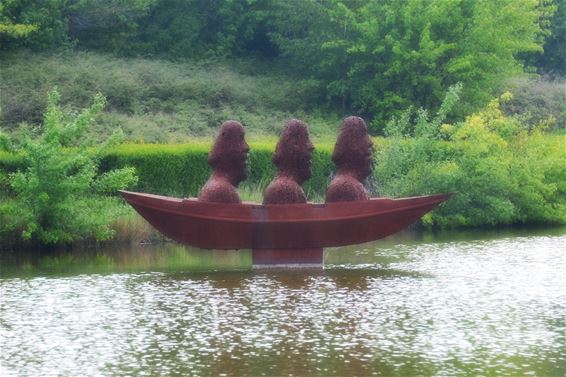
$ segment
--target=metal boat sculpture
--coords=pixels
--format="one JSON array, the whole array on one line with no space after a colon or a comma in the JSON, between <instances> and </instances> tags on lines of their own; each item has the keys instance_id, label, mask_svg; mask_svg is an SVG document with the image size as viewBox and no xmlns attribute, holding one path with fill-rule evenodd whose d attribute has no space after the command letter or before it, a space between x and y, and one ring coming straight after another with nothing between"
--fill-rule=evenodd
<instances>
[{"instance_id":1,"label":"metal boat sculpture","mask_svg":"<svg viewBox=\"0 0 566 377\"><path fill-rule=\"evenodd\" d=\"M394 199L386 198L374 198L364 201L327 203L323 204L308 203L304 204L266 205L248 202L238 204L201 202L194 198L185 199L126 191L120 191L123 198L154 227L169 238L186 245L207 249L293 249L300 250L357 244L376 240L392 234L415 222L422 216L449 198L452 194L444 194Z\"/></svg>"},{"instance_id":2,"label":"metal boat sculpture","mask_svg":"<svg viewBox=\"0 0 566 377\"><path fill-rule=\"evenodd\" d=\"M212 173L196 198L183 199L125 191L121 191L122 196L151 224L165 235L180 243L206 249L252 249L252 262L254 266L323 264L323 248L363 243L379 239L394 233L409 225L450 197L446 194L396 199L370 197L362 182L370 175L372 166L372 142L363 119L349 116L343 120L332 157L336 167L336 175L326 191L325 204L308 203L301 185L312 176L311 164L314 147L310 141L307 124L297 119L287 121L279 139L272 162L277 168L277 173L264 192L264 204L241 202L236 188L247 176L247 163L249 147L245 140L245 130L241 123L229 120L221 125L208 158Z\"/></svg>"}]
</instances>

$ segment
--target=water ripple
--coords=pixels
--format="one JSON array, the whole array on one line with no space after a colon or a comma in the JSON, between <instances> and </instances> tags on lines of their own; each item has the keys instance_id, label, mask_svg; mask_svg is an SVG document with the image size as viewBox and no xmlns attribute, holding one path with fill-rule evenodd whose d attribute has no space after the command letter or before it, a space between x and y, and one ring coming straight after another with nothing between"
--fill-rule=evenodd
<instances>
[{"instance_id":1,"label":"water ripple","mask_svg":"<svg viewBox=\"0 0 566 377\"><path fill-rule=\"evenodd\" d=\"M336 265L327 270L281 271L204 274L162 273L119 274L1 280L1 376L102 375L286 376L455 375L563 375L566 370L566 279L565 236L552 237L524 237L480 241L425 243L372 250L380 261L352 268Z\"/></svg>"}]
</instances>

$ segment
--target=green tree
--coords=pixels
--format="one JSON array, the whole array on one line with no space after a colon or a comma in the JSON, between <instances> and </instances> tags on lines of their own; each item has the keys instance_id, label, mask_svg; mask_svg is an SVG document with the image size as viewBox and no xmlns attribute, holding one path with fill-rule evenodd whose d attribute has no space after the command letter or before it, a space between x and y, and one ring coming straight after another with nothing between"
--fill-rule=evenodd
<instances>
[{"instance_id":1,"label":"green tree","mask_svg":"<svg viewBox=\"0 0 566 377\"><path fill-rule=\"evenodd\" d=\"M566 75L566 0L555 0L556 10L550 22L550 33L546 38L543 46L544 52L534 58L534 63L537 67L540 73L554 75Z\"/></svg>"},{"instance_id":2,"label":"green tree","mask_svg":"<svg viewBox=\"0 0 566 377\"><path fill-rule=\"evenodd\" d=\"M170 0L156 2L151 8L147 16L139 21L139 32L136 38L132 41L134 47L138 52L177 57L198 57L214 55L235 55L254 50L269 54L272 47L266 36L265 25L265 19L270 8L272 0L235 0L231 1L215 0Z\"/></svg>"},{"instance_id":3,"label":"green tree","mask_svg":"<svg viewBox=\"0 0 566 377\"><path fill-rule=\"evenodd\" d=\"M116 51L120 47L128 46L126 42L131 42L131 38L137 36L138 23L141 18L147 15L150 7L159 0L44 0L40 1L28 0L6 0L0 6L0 36L5 35L0 41L4 49L23 46L39 49L58 47L73 42L85 47Z\"/></svg>"},{"instance_id":4,"label":"green tree","mask_svg":"<svg viewBox=\"0 0 566 377\"><path fill-rule=\"evenodd\" d=\"M149 14L151 8L157 4L159 0L74 0L69 2L66 8L66 17L68 21L68 33L70 39L77 42L80 47L97 49L119 53L129 53L141 44L136 43L141 20Z\"/></svg>"},{"instance_id":5,"label":"green tree","mask_svg":"<svg viewBox=\"0 0 566 377\"><path fill-rule=\"evenodd\" d=\"M493 91L503 84L504 80L523 71L516 54L529 51L541 51L543 27L540 19L548 13L548 4L540 4L538 0L453 0L439 1L417 0L372 0L365 2L357 1L326 0L322 1L293 1L293 6L278 4L274 11L272 37L286 56L299 66L308 67L311 74L322 82L329 96L348 104L356 112L374 117L373 130L381 129L385 120L411 105L427 108L438 107L447 88L458 82L464 83L463 100L458 110L463 115L487 103ZM291 6L298 15L293 17Z\"/></svg>"},{"instance_id":6,"label":"green tree","mask_svg":"<svg viewBox=\"0 0 566 377\"><path fill-rule=\"evenodd\" d=\"M27 46L40 49L58 46L62 45L68 42L67 28L67 20L65 14L67 4L67 0L44 0L40 1L30 0L7 0L2 2L0 9L0 24L12 25L4 28L9 31L15 27L21 31L18 33L0 33L0 48L7 49L22 46ZM14 35L26 38L13 38Z\"/></svg>"},{"instance_id":7,"label":"green tree","mask_svg":"<svg viewBox=\"0 0 566 377\"><path fill-rule=\"evenodd\" d=\"M0 217L3 221L0 232L19 231L24 241L33 238L47 244L71 242L91 237L101 241L110 238L113 233L108 224L124 209L117 198L106 195L135 183L137 179L132 168L115 169L100 175L97 172L100 159L107 149L117 144L121 138L118 132L103 145L95 146L88 142L84 137L85 132L105 104L105 98L100 94L95 97L93 106L77 114L65 113L58 105L59 97L58 91L52 91L49 96L48 105L44 118L43 126L37 130L25 127L19 140L7 142L5 136L1 137L4 147L11 146L13 152L23 154L23 167L18 171L9 175L8 179L13 195L13 200L8 200L0 206Z\"/></svg>"},{"instance_id":8,"label":"green tree","mask_svg":"<svg viewBox=\"0 0 566 377\"><path fill-rule=\"evenodd\" d=\"M4 8L4 4L0 4L0 35L4 35L5 37L18 38L23 38L27 36L38 29L38 25L34 24L13 23L7 15Z\"/></svg>"}]
</instances>

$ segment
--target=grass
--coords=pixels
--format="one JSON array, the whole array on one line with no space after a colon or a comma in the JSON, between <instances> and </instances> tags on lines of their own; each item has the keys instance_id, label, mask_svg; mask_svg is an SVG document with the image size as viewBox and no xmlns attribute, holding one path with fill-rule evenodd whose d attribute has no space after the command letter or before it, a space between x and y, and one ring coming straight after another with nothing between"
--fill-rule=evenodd
<instances>
[{"instance_id":1,"label":"grass","mask_svg":"<svg viewBox=\"0 0 566 377\"><path fill-rule=\"evenodd\" d=\"M124 130L127 140L164 143L183 142L197 138L210 139L222 122L228 119L235 119L247 126L248 136L260 138L278 135L286 119L299 118L308 122L314 138L334 138L343 114L323 113L316 100L315 89L311 81L292 78L287 74L258 67L254 73L249 67L253 62L188 61L172 62L164 60L137 58L118 58L110 55L88 52L33 53L25 52L0 54L0 75L0 126L13 131L21 121L40 125L48 93L53 87L57 87L62 96L62 104L72 109L84 108L90 104L95 93L100 92L108 98L108 106L90 133L93 137L102 139L119 126ZM269 64L264 62L256 62L258 66Z\"/></svg>"},{"instance_id":2,"label":"grass","mask_svg":"<svg viewBox=\"0 0 566 377\"><path fill-rule=\"evenodd\" d=\"M126 215L119 217L112 222L111 227L115 232L114 239L110 242L120 244L142 244L151 243L155 241L160 241L164 240L163 236L135 211L129 206L129 210Z\"/></svg>"}]
</instances>

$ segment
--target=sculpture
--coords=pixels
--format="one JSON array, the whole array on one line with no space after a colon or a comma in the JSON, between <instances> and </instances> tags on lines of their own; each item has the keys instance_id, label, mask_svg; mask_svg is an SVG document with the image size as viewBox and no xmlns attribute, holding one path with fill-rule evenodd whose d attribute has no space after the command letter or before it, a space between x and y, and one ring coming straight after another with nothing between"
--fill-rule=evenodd
<instances>
[{"instance_id":1,"label":"sculpture","mask_svg":"<svg viewBox=\"0 0 566 377\"><path fill-rule=\"evenodd\" d=\"M307 199L301 185L312 176L312 155L314 147L309 138L308 128L307 124L299 120L293 119L287 122L278 142L273 160L274 165L278 168L277 174L265 191L263 204L277 204L306 203Z\"/></svg>"},{"instance_id":2,"label":"sculpture","mask_svg":"<svg viewBox=\"0 0 566 377\"><path fill-rule=\"evenodd\" d=\"M298 120L292 120L287 123L279 141L273 161L278 169L277 175L266 190L263 204L241 202L235 187L247 177L247 156L250 149L244 139L244 128L237 121L227 121L221 126L208 160L214 171L197 198L182 199L142 193L121 191L122 196L149 222L162 233L180 243L205 249L252 249L252 264L257 265L296 265L323 264L323 247L350 245L376 240L397 232L415 221L451 196L446 194L394 199L386 198L370 198L361 182L370 175L372 143L363 119L350 116L343 121L332 158L338 169L336 178L332 181L327 191L325 204L307 203L301 184L311 177L311 159L314 148L309 139L307 124Z\"/></svg>"},{"instance_id":3,"label":"sculpture","mask_svg":"<svg viewBox=\"0 0 566 377\"><path fill-rule=\"evenodd\" d=\"M283 204L306 203L307 199L301 185L312 176L312 156L314 147L310 140L307 123L293 118L287 122L278 142L273 159L274 164L278 170L276 175L265 191L263 204ZM254 265L292 264L313 264L320 265L323 261L323 248L318 247L314 248L302 248L298 254L296 249L280 248L253 248L252 253L252 258Z\"/></svg>"},{"instance_id":4,"label":"sculpture","mask_svg":"<svg viewBox=\"0 0 566 377\"><path fill-rule=\"evenodd\" d=\"M372 167L372 149L373 143L367 132L367 127L362 118L352 116L344 119L342 123L339 135L336 142L332 158L337 168L337 173L328 188L326 194L326 202L341 202L346 201L369 200L369 195L362 183L371 173Z\"/></svg>"},{"instance_id":5,"label":"sculpture","mask_svg":"<svg viewBox=\"0 0 566 377\"><path fill-rule=\"evenodd\" d=\"M231 203L242 203L236 188L240 183L247 178L247 163L249 147L244 138L245 134L244 128L239 122L230 120L223 123L219 130L214 144L208 158L208 163L213 169L213 173L202 189L198 197L199 201L208 202Z\"/></svg>"}]
</instances>

